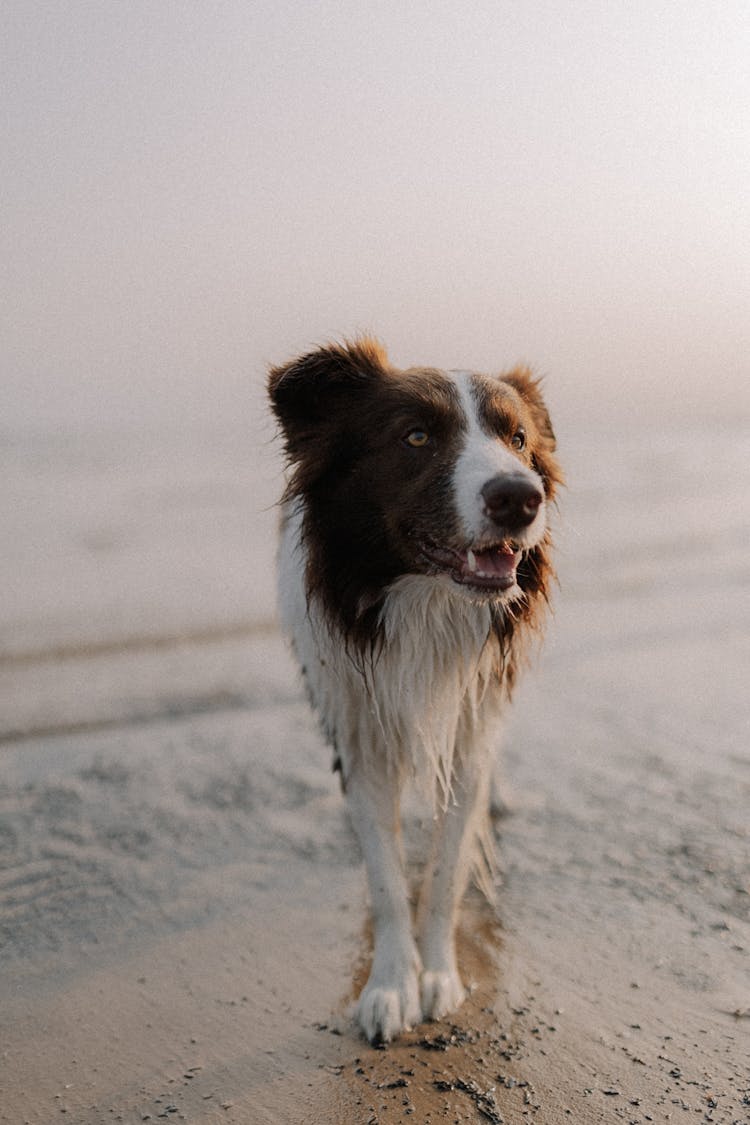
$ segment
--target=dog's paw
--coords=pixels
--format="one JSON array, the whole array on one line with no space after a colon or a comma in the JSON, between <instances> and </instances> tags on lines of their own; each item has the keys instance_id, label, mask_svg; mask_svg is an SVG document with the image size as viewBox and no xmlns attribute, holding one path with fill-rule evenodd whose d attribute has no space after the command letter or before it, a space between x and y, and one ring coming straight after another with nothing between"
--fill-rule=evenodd
<instances>
[{"instance_id":1,"label":"dog's paw","mask_svg":"<svg viewBox=\"0 0 750 1125\"><path fill-rule=\"evenodd\" d=\"M455 1010L462 1004L466 994L466 990L462 983L456 969L449 971L426 970L422 972L420 983L422 1014L427 1019L438 1020Z\"/></svg>"},{"instance_id":2,"label":"dog's paw","mask_svg":"<svg viewBox=\"0 0 750 1125\"><path fill-rule=\"evenodd\" d=\"M387 1043L402 1032L408 1030L421 1019L418 979L415 972L396 985L386 987L368 983L360 996L357 1007L357 1019L367 1039L373 1044Z\"/></svg>"}]
</instances>

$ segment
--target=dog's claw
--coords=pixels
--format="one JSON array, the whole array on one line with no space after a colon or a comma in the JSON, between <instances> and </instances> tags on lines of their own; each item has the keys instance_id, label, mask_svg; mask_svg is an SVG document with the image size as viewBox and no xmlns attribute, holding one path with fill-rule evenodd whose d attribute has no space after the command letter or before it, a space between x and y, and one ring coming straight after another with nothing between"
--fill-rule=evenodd
<instances>
[{"instance_id":1,"label":"dog's claw","mask_svg":"<svg viewBox=\"0 0 750 1125\"><path fill-rule=\"evenodd\" d=\"M389 988L373 986L366 986L358 1001L357 1014L358 1022L369 1042L373 1045L381 1045L389 1042L403 1031L408 1030L421 1019L416 974L413 980L404 982L400 987Z\"/></svg>"},{"instance_id":2,"label":"dog's claw","mask_svg":"<svg viewBox=\"0 0 750 1125\"><path fill-rule=\"evenodd\" d=\"M420 982L421 1000L423 1016L427 1019L437 1020L457 1009L463 1002L466 992L456 969L448 971L423 971Z\"/></svg>"}]
</instances>

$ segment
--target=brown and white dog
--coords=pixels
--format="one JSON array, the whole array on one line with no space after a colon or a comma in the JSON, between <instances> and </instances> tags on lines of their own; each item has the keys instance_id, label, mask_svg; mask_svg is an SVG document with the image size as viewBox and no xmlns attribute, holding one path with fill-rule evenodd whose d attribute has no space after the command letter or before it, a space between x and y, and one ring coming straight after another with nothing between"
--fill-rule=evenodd
<instances>
[{"instance_id":1,"label":"brown and white dog","mask_svg":"<svg viewBox=\"0 0 750 1125\"><path fill-rule=\"evenodd\" d=\"M368 872L374 923L374 955L370 976L358 1002L358 1021L370 1041L387 1041L422 1018L440 1018L461 1004L465 991L457 967L454 931L458 907L471 873L491 869L492 844L488 810L493 747L499 715L510 696L526 639L544 618L552 576L547 509L562 478L555 454L555 439L537 381L523 368L496 377L427 368L396 370L375 340L326 346L270 371L269 388L273 409L281 425L291 473L285 496L280 553L280 610L313 703L333 751ZM418 778L437 812L432 857L421 888L414 936L401 846L399 813L402 784L410 775Z\"/></svg>"}]
</instances>

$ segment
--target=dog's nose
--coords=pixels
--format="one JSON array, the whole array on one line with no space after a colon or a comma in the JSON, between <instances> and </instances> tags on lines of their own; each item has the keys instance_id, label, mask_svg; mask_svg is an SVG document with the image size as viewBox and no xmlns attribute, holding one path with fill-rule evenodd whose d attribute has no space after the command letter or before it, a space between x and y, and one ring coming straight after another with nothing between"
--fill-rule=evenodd
<instances>
[{"instance_id":1,"label":"dog's nose","mask_svg":"<svg viewBox=\"0 0 750 1125\"><path fill-rule=\"evenodd\" d=\"M493 522L508 528L525 527L532 523L536 516L543 499L543 494L534 483L522 477L496 476L485 483L481 490L486 512Z\"/></svg>"}]
</instances>

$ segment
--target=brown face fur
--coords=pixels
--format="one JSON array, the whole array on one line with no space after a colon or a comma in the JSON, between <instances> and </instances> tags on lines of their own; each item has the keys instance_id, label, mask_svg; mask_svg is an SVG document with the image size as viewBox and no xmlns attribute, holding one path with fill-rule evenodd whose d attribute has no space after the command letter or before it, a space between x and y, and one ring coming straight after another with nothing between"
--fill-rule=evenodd
<instances>
[{"instance_id":1,"label":"brown face fur","mask_svg":"<svg viewBox=\"0 0 750 1125\"><path fill-rule=\"evenodd\" d=\"M308 551L307 594L319 598L331 621L361 649L373 649L379 640L379 617L387 587L401 575L430 571L419 546L425 540L460 547L462 535L453 490L453 471L468 427L455 386L440 372L429 369L395 370L377 343L368 339L324 348L270 371L269 392L273 408L281 424L292 473L286 496L304 501L303 533ZM512 448L515 435L525 432L525 449L514 450L521 464L533 467L542 479L547 500L551 500L562 477L554 454L554 437L538 385L524 368L495 379L477 376L474 387L482 427ZM517 578L526 598L514 608L515 617L496 611L496 631L505 648L517 620L533 624L540 604L546 599L551 572L548 537L525 556ZM430 440L416 448L405 439L421 430Z\"/></svg>"}]
</instances>

